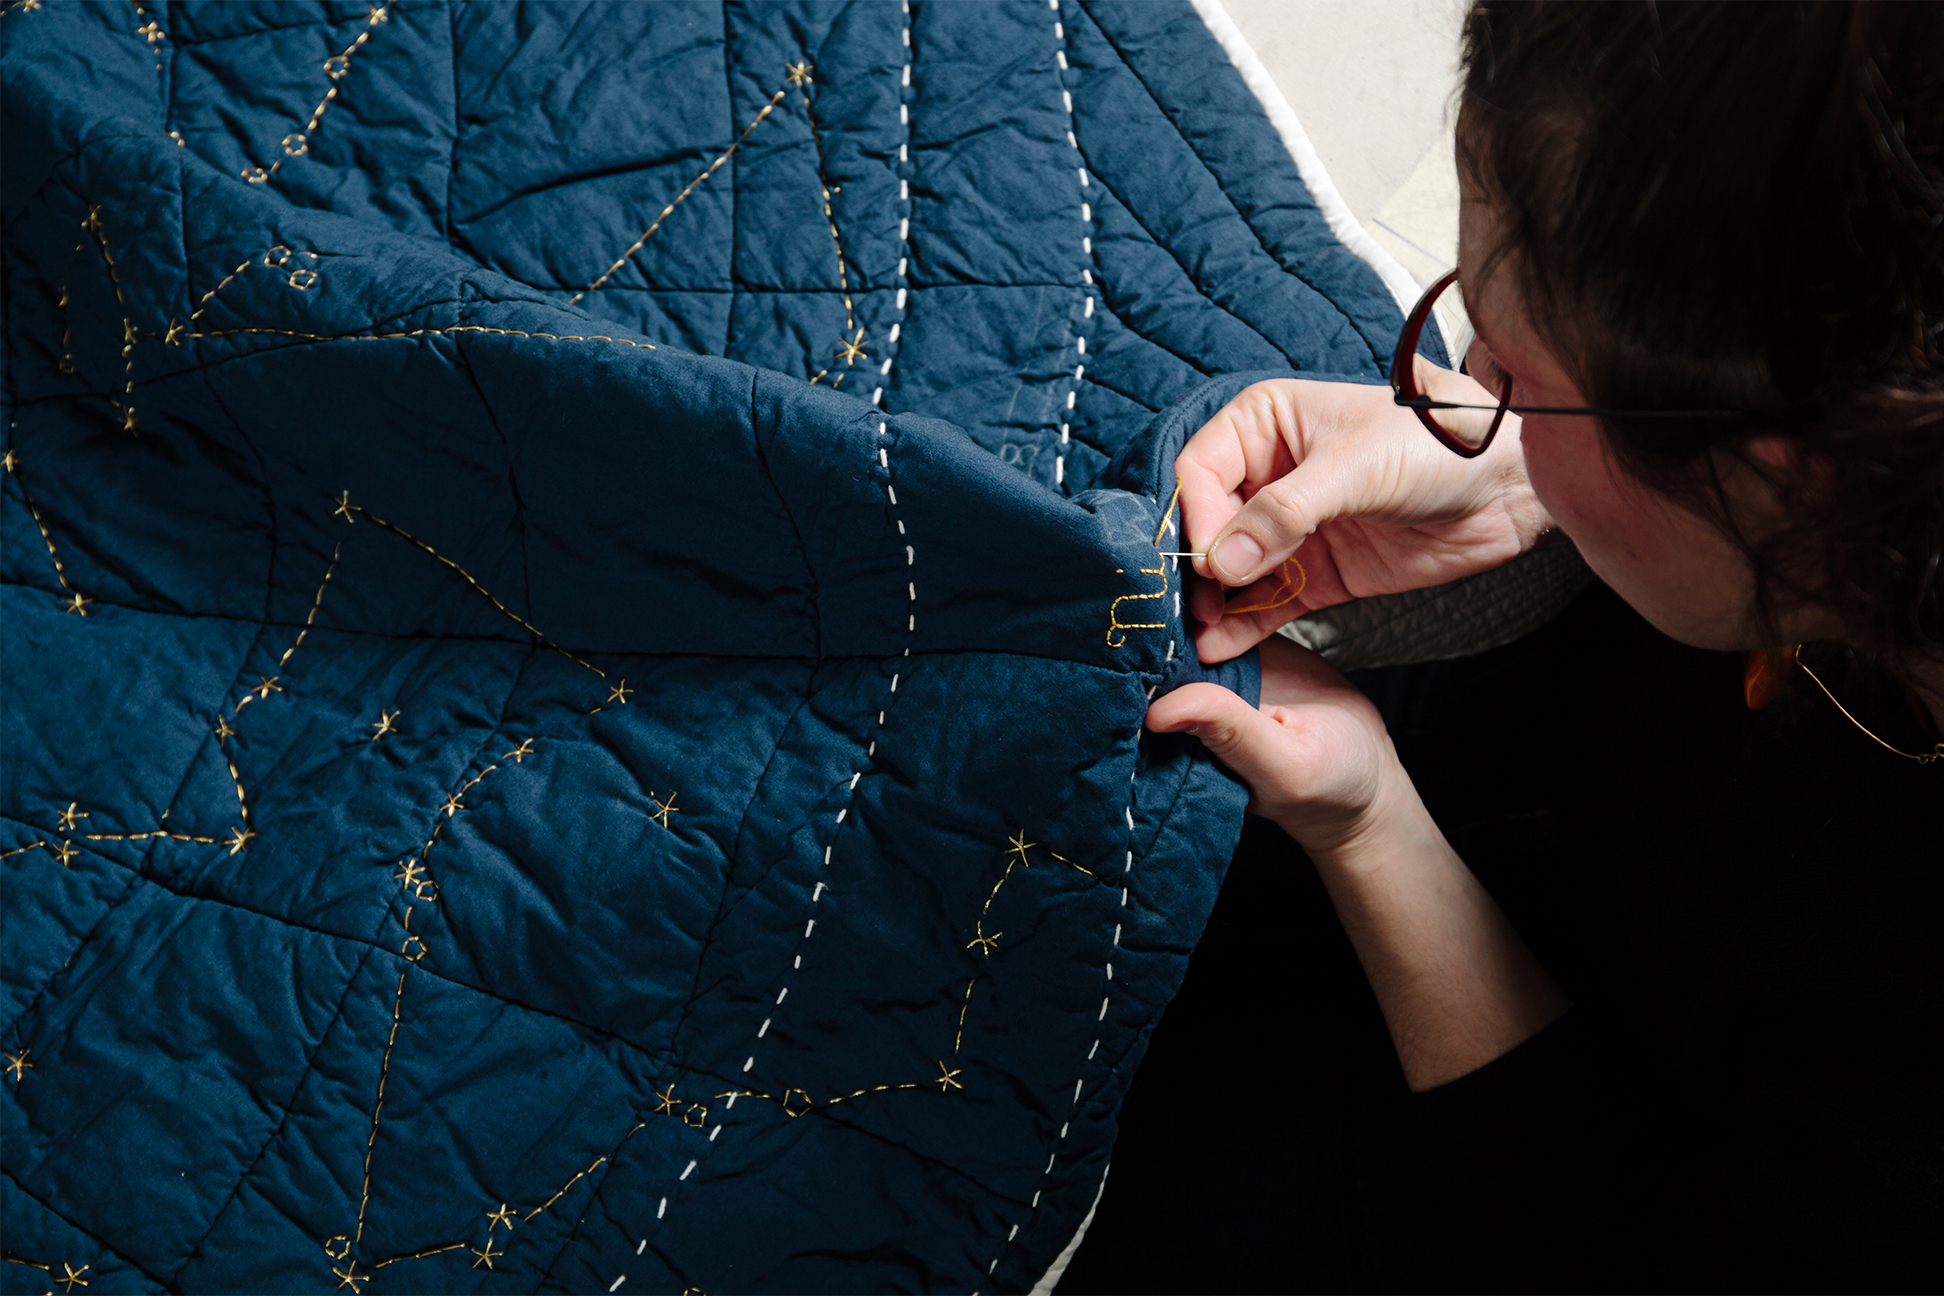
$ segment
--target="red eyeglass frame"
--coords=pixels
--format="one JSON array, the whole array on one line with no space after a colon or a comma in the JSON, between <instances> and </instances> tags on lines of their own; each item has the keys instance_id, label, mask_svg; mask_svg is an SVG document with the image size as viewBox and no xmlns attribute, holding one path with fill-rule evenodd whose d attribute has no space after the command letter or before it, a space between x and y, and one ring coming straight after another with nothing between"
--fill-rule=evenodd
<instances>
[{"instance_id":1,"label":"red eyeglass frame","mask_svg":"<svg viewBox=\"0 0 1944 1296\"><path fill-rule=\"evenodd\" d=\"M1467 460L1484 454L1492 444L1507 413L1569 415L1615 418L1691 418L1744 417L1747 411L1732 409L1682 410L1651 410L1575 407L1517 406L1510 404L1513 380L1508 374L1501 385L1497 406L1440 401L1425 394L1418 388L1413 360L1436 299L1459 277L1456 268L1429 285L1405 320L1393 357L1390 378L1395 404L1412 409L1423 426L1447 449ZM1438 426L1429 413L1439 409L1496 411L1484 438L1476 447L1467 444ZM1458 357L1459 367L1463 372L1463 357Z\"/></svg>"}]
</instances>

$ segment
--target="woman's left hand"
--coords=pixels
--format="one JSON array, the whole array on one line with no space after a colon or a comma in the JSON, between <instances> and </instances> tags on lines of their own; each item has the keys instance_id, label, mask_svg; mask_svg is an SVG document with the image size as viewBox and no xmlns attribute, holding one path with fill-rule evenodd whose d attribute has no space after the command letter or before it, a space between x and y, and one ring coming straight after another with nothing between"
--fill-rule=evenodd
<instances>
[{"instance_id":1,"label":"woman's left hand","mask_svg":"<svg viewBox=\"0 0 1944 1296\"><path fill-rule=\"evenodd\" d=\"M1370 830L1402 793L1414 796L1377 709L1345 677L1317 655L1275 635L1261 643L1261 708L1251 707L1233 692L1210 683L1192 683L1154 702L1148 712L1147 725L1153 732L1191 732L1251 788L1250 810L1276 822L1313 854L1332 851Z\"/></svg>"}]
</instances>

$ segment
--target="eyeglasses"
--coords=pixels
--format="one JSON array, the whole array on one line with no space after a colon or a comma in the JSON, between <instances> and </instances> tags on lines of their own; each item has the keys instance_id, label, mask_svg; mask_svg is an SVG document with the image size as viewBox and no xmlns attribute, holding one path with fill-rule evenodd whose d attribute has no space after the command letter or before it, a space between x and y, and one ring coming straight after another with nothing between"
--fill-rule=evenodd
<instances>
[{"instance_id":1,"label":"eyeglasses","mask_svg":"<svg viewBox=\"0 0 1944 1296\"><path fill-rule=\"evenodd\" d=\"M1506 413L1568 415L1614 418L1711 418L1744 416L1745 411L1729 409L1685 410L1636 410L1583 407L1512 406L1513 378L1500 370L1483 346L1474 348L1477 371L1470 374L1499 396L1497 405L1480 405L1436 400L1420 390L1413 361L1425 326L1438 300L1458 282L1458 270L1452 270L1429 286L1407 317L1394 354L1390 374L1395 404L1412 409L1423 426L1445 447L1463 458L1474 458L1486 452L1497 435Z\"/></svg>"}]
</instances>

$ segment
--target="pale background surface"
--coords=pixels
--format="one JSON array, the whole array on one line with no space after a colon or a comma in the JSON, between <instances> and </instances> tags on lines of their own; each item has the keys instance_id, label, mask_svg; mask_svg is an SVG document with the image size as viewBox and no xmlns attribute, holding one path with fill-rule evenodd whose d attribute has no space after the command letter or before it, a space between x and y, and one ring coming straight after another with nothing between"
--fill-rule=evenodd
<instances>
[{"instance_id":1,"label":"pale background surface","mask_svg":"<svg viewBox=\"0 0 1944 1296\"><path fill-rule=\"evenodd\" d=\"M1466 4L1461 0L1223 0L1223 5L1289 101L1344 200L1369 233L1423 285L1450 268L1456 259L1458 194L1451 135L1457 85L1458 35Z\"/></svg>"}]
</instances>

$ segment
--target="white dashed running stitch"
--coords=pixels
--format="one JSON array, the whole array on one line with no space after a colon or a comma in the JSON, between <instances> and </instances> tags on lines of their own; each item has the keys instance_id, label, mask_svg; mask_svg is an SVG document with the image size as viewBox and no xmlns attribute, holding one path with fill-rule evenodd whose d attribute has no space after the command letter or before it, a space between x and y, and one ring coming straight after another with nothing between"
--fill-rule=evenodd
<instances>
[{"instance_id":1,"label":"white dashed running stitch","mask_svg":"<svg viewBox=\"0 0 1944 1296\"><path fill-rule=\"evenodd\" d=\"M886 349L879 370L879 380L870 398L872 404L882 409L884 392L899 351L901 334L908 315L910 202L910 104L913 54L911 35L911 13L909 0L901 0L901 42L904 55L897 92L900 124L905 132L898 149L898 201L900 206L898 259L895 280L895 318L885 339Z\"/></svg>"},{"instance_id":2,"label":"white dashed running stitch","mask_svg":"<svg viewBox=\"0 0 1944 1296\"><path fill-rule=\"evenodd\" d=\"M893 508L892 519L904 541L900 546L905 554L908 576L915 567L915 546L910 542L907 528L895 510L897 499L894 487L890 481L890 464L888 452L888 420L878 423L879 444L876 458L885 475L884 486L887 500ZM915 636L915 604L917 599L915 578L907 579L907 637ZM817 904L828 884L818 878L809 895L809 903ZM765 1038L774 1019L773 1015L765 1017L755 1033L757 1039ZM801 940L807 943L813 936L817 919L808 917ZM854 771L847 789L853 798L864 771ZM894 671L888 690L894 700L903 673ZM834 823L840 825L846 820L851 807L847 804L836 813ZM777 992L773 1006L780 1006L790 990L786 983ZM696 1168L698 1160L691 1160L678 1178L684 1182ZM752 1070L756 1059L753 1050L747 1057L741 1069L745 1074ZM827 844L822 859L823 867L829 868L834 847ZM668 1198L662 1197L655 1217L662 1220L667 1210ZM724 1127L717 1125L710 1132L708 1140L712 1145ZM874 737L867 746L867 761L874 758L876 742ZM792 970L801 970L803 956L799 952L793 960ZM876 714L880 730L885 723L887 707ZM908 658L912 652L908 643L901 656ZM614 1281L617 1288L623 1279L623 1275ZM728 1102L731 1108L734 1103L733 1095Z\"/></svg>"},{"instance_id":3,"label":"white dashed running stitch","mask_svg":"<svg viewBox=\"0 0 1944 1296\"><path fill-rule=\"evenodd\" d=\"M1081 218L1084 229L1092 226L1091 184L1086 168L1079 162L1077 140L1073 130L1071 91L1061 84L1062 103L1068 116L1068 140L1076 155L1075 168L1081 195ZM1055 460L1056 486L1064 485L1064 451L1069 443L1078 387L1085 374L1084 362L1077 362L1065 400L1065 413L1061 425L1060 451ZM1135 820L1131 811L1138 766L1130 777L1129 800L1123 815L1127 828L1125 872L1131 873L1134 857ZM1054 16L1057 76L1069 70L1064 48L1066 33L1059 17L1061 0L1047 0ZM1082 320L1091 319L1094 309L1091 266L1082 265ZM1069 1117L1060 1127L1058 1138L1063 1143L1069 1135L1072 1112L1077 1112L1084 1088L1084 1075L1076 1078ZM1015 1221L988 1266L988 1275L994 1274L997 1265L1018 1234L1021 1225ZM1115 925L1111 948L1103 963L1103 983L1112 983L1112 951L1119 948L1121 925ZM1091 1064L1099 1050L1100 1041L1097 1032L1082 1065ZM1104 994L1096 1021L1103 1024L1112 1000ZM1081 241L1085 257L1092 258L1091 233L1083 233ZM1075 338L1075 356L1087 355L1085 335ZM1050 1175L1057 1161L1058 1151L1050 1155L1042 1177ZM1044 1188L1034 1192L1029 1210L1036 1211ZM1119 903L1127 905L1128 891L1123 887ZM1139 733L1134 736L1137 760Z\"/></svg>"},{"instance_id":4,"label":"white dashed running stitch","mask_svg":"<svg viewBox=\"0 0 1944 1296\"><path fill-rule=\"evenodd\" d=\"M1083 258L1090 263L1093 256L1091 230L1093 222L1091 181L1079 153L1075 131L1072 94L1065 84L1066 73L1070 70L1065 51L1066 35L1060 16L1060 0L1047 0L1054 14L1053 31L1055 43L1055 76L1060 84L1063 108L1067 116L1067 139L1074 152L1074 166L1079 192L1079 210L1082 229L1080 240ZM1055 460L1055 486L1064 488L1064 463L1071 438L1071 425L1075 418L1077 390L1086 370L1083 363L1075 366L1071 386L1067 391L1061 416L1059 445ZM1080 271L1083 321L1091 320L1094 310L1094 283L1090 264L1083 264ZM1082 334L1075 337L1075 355L1087 355L1087 338Z\"/></svg>"}]
</instances>

